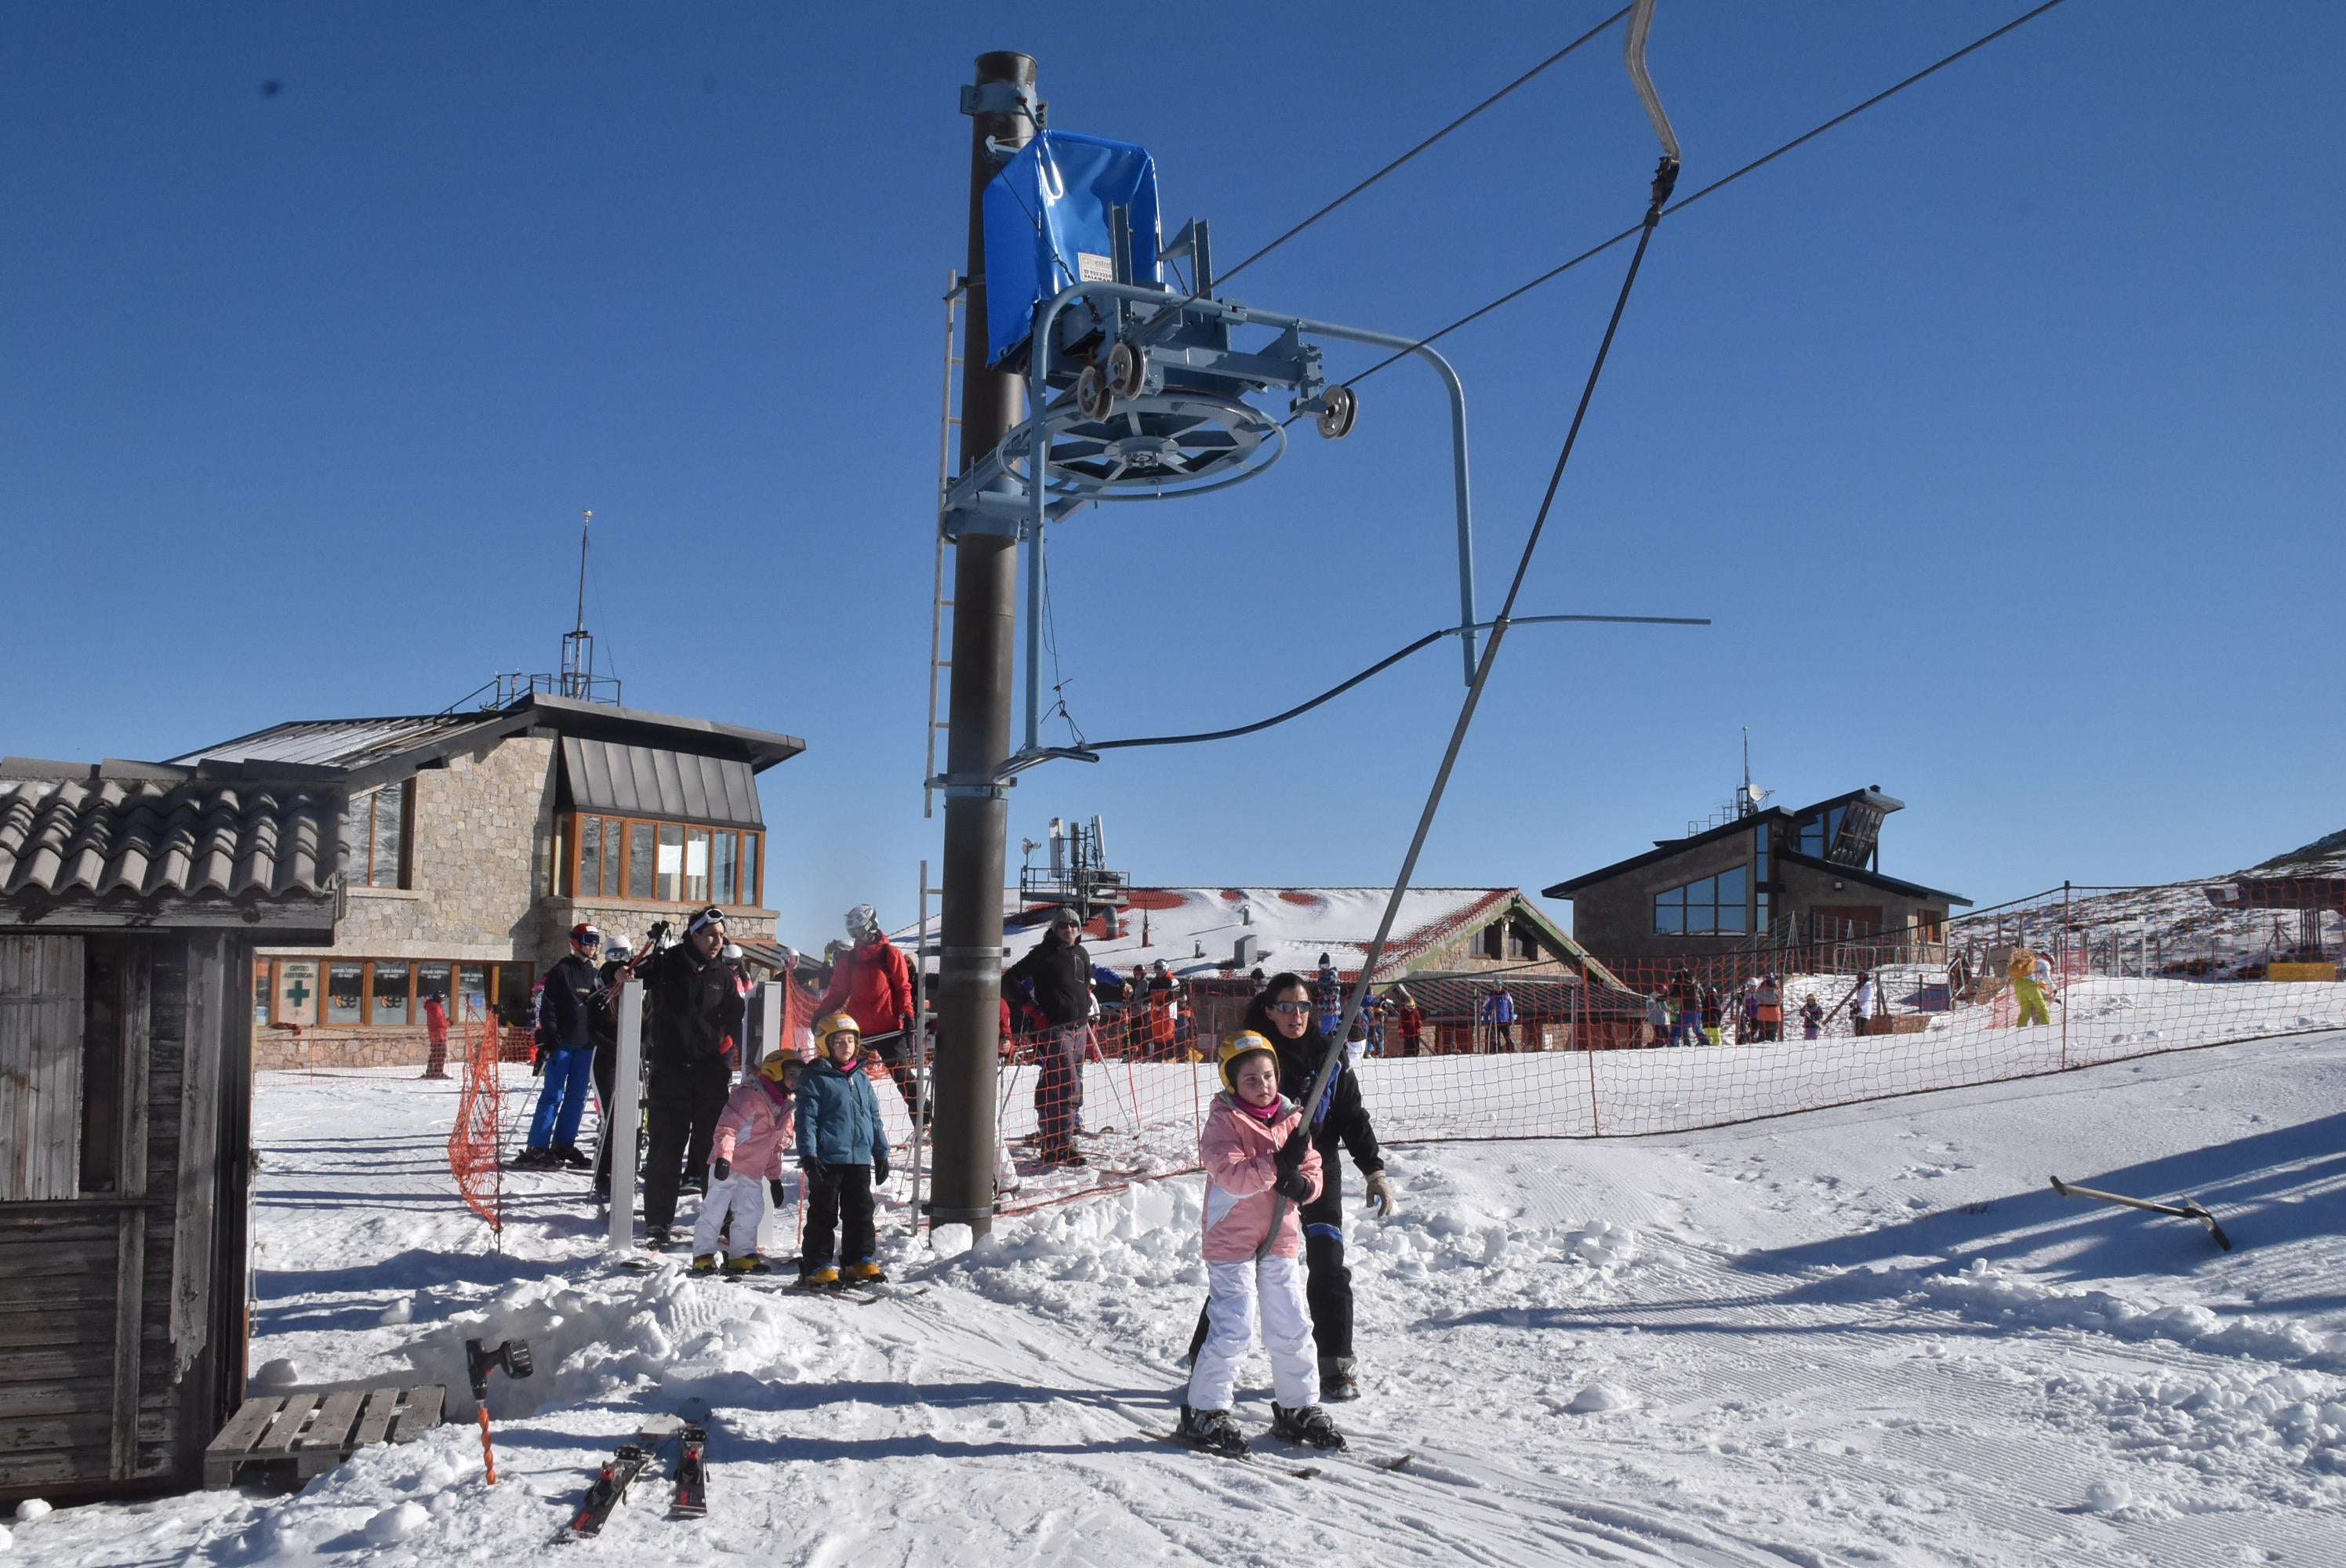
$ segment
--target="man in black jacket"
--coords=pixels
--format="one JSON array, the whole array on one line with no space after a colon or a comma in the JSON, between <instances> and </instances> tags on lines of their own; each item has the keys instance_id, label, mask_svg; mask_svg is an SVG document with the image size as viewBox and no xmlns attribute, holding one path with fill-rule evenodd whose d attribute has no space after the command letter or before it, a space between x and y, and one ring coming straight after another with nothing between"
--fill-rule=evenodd
<instances>
[{"instance_id":1,"label":"man in black jacket","mask_svg":"<svg viewBox=\"0 0 2346 1568\"><path fill-rule=\"evenodd\" d=\"M1040 1073L1035 1095L1038 1123L1036 1158L1044 1165L1083 1165L1084 1157L1074 1146L1074 1132L1082 1110L1083 1067L1093 999L1091 957L1080 940L1081 921L1073 908L1056 909L1044 939L1003 975L1005 991L1023 982L1030 983L1035 1003L1044 1014L1046 1027L1035 1041Z\"/></svg>"},{"instance_id":2,"label":"man in black jacket","mask_svg":"<svg viewBox=\"0 0 2346 1568\"><path fill-rule=\"evenodd\" d=\"M746 1008L733 969L720 956L726 936L723 912L713 905L692 917L684 942L656 953L640 967L649 1017L649 1121L644 1196L648 1245L657 1251L668 1246L682 1174L705 1167L717 1119L727 1101Z\"/></svg>"},{"instance_id":3,"label":"man in black jacket","mask_svg":"<svg viewBox=\"0 0 2346 1568\"><path fill-rule=\"evenodd\" d=\"M633 974L632 951L624 938L615 937L607 946L607 960L599 971L604 989L591 1020L590 1032L593 1042L593 1078L604 1118L595 1166L594 1191L597 1198L607 1198L615 1136L634 1149L637 1128L617 1129L610 1123L615 1098L619 990Z\"/></svg>"},{"instance_id":4,"label":"man in black jacket","mask_svg":"<svg viewBox=\"0 0 2346 1568\"><path fill-rule=\"evenodd\" d=\"M524 1152L513 1162L516 1168L587 1167L592 1164L575 1145L582 1118L592 1063L590 1023L602 985L596 965L600 954L601 934L594 925L583 922L570 929L568 953L550 969L544 979L536 1023L544 1081Z\"/></svg>"}]
</instances>

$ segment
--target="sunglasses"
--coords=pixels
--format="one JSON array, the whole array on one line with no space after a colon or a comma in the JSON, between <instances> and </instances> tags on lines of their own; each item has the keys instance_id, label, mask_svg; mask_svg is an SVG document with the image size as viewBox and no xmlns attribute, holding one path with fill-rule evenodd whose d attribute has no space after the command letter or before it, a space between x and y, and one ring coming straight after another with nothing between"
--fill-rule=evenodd
<instances>
[{"instance_id":1,"label":"sunglasses","mask_svg":"<svg viewBox=\"0 0 2346 1568\"><path fill-rule=\"evenodd\" d=\"M1308 1000L1269 1003L1266 1011L1277 1013L1305 1014L1312 1012L1312 1005Z\"/></svg>"}]
</instances>

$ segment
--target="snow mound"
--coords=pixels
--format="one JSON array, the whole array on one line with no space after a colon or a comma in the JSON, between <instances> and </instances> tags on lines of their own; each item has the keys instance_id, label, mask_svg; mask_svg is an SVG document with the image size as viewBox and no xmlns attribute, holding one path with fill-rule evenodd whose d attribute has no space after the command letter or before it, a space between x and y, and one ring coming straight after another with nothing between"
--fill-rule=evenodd
<instances>
[{"instance_id":1,"label":"snow mound","mask_svg":"<svg viewBox=\"0 0 2346 1568\"><path fill-rule=\"evenodd\" d=\"M2346 1371L2346 1334L2320 1332L2290 1319L2225 1320L2208 1308L2193 1303L2151 1308L2103 1289L2063 1289L1976 1258L1963 1271L1920 1278L1911 1298L1957 1312L1974 1320L2092 1330L2136 1340L2164 1339L2205 1352L2296 1365L2325 1371Z\"/></svg>"},{"instance_id":2,"label":"snow mound","mask_svg":"<svg viewBox=\"0 0 2346 1568\"><path fill-rule=\"evenodd\" d=\"M1615 1386L1597 1381L1585 1387L1563 1407L1569 1412L1584 1414L1606 1412L1631 1408L1635 1402L1631 1397Z\"/></svg>"},{"instance_id":3,"label":"snow mound","mask_svg":"<svg viewBox=\"0 0 2346 1568\"><path fill-rule=\"evenodd\" d=\"M52 1504L40 1498L30 1498L20 1501L15 1512L17 1520L28 1522L39 1519L54 1512Z\"/></svg>"},{"instance_id":4,"label":"snow mound","mask_svg":"<svg viewBox=\"0 0 2346 1568\"><path fill-rule=\"evenodd\" d=\"M368 1543L379 1547L394 1544L408 1538L430 1522L430 1512L416 1502L409 1501L398 1503L375 1514L363 1528Z\"/></svg>"},{"instance_id":5,"label":"snow mound","mask_svg":"<svg viewBox=\"0 0 2346 1568\"><path fill-rule=\"evenodd\" d=\"M2105 1513L2116 1512L2128 1507L2134 1502L2131 1488L2121 1479L2101 1479L2092 1482L2086 1489L2085 1507L2093 1512Z\"/></svg>"}]
</instances>

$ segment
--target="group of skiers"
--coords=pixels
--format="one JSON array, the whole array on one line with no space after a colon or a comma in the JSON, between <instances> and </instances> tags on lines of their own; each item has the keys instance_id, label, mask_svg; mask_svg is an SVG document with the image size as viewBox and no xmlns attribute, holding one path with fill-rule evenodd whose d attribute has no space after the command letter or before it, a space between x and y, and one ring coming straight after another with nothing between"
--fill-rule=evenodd
<instances>
[{"instance_id":1,"label":"group of skiers","mask_svg":"<svg viewBox=\"0 0 2346 1568\"><path fill-rule=\"evenodd\" d=\"M1739 987L1723 987L1698 983L1690 969L1682 965L1647 1002L1641 1043L1678 1045L1719 1044L1729 1040L1740 1044L1776 1044L1784 1039L1788 996L1781 978L1774 973L1747 977ZM1819 1039L1827 1015L1814 993L1805 993L1794 1015L1800 1019L1804 1040ZM1860 975L1861 988L1870 984L1868 977Z\"/></svg>"}]
</instances>

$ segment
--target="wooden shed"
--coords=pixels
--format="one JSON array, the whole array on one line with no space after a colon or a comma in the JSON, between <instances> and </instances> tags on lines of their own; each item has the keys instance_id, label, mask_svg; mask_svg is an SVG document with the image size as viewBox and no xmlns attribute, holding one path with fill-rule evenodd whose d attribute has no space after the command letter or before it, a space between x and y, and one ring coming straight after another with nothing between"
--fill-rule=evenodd
<instances>
[{"instance_id":1,"label":"wooden shed","mask_svg":"<svg viewBox=\"0 0 2346 1568\"><path fill-rule=\"evenodd\" d=\"M332 940L342 802L332 788L297 781L205 782L187 769L140 764L67 765L0 759L0 1499L121 1496L200 1485L203 1448L245 1392L254 947Z\"/></svg>"}]
</instances>

